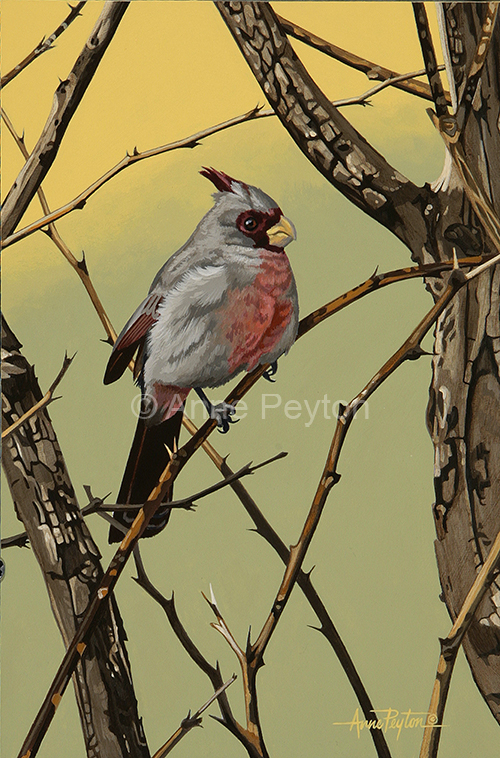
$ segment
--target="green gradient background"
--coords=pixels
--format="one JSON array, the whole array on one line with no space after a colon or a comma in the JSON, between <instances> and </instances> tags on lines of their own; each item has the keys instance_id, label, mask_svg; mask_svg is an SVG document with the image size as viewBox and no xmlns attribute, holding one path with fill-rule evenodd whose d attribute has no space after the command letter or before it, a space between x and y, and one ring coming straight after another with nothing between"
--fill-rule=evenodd
<instances>
[{"instance_id":1,"label":"green gradient background","mask_svg":"<svg viewBox=\"0 0 500 758\"><path fill-rule=\"evenodd\" d=\"M304 568L315 566L313 579L355 661L376 708L427 710L439 650L438 637L447 634L450 620L441 601L433 547L432 447L424 425L431 359L404 365L369 401L369 414L354 421L340 462L341 482L332 492ZM58 228L76 255L84 248L92 278L115 326L119 329L146 292L159 266L189 235L210 204L211 185L197 173L202 165L213 165L272 194L297 227L299 240L288 248L296 276L303 315L368 277L376 266L385 270L409 264L408 251L391 235L343 199L307 162L275 119L240 126L205 140L201 147L153 158L123 172L91 199L85 208L62 219ZM51 208L68 201L136 145L142 150L177 139L264 102L262 94L211 2L132 2L67 134L58 158L44 185ZM402 342L431 303L421 282L413 280L371 295L314 330L281 361L276 385L260 382L248 398L249 414L225 438L214 434L212 441L234 468L288 450L289 456L244 482L287 544L297 540L318 482L333 430L333 420L287 419L280 408L261 420L261 393L280 393L285 401L349 400ZM83 483L99 494L117 490L135 423L129 406L136 392L129 377L105 389L101 376L110 350L81 283L48 238L38 233L4 252L4 311L45 389L59 369L65 351L79 353L60 390L64 398L49 408L78 497L84 502ZM238 670L237 661L220 635L209 626L213 616L201 595L211 583L226 620L242 645L250 624L255 636L266 618L282 575L282 564L269 546L250 530L252 524L230 490L202 501L195 513L177 513L161 536L144 544L143 553L152 578L166 595L175 590L179 616L210 661L220 660L224 677ZM339 664L323 637L309 628L317 620L299 590L295 590L269 647L259 679L259 701L266 743L273 758L293 756L375 756L372 741L332 722L351 720L357 704ZM2 756L15 756L64 653L38 567L28 549L4 551L8 571L2 586ZM131 581L132 569L127 569L116 590L128 637L134 680L149 744L153 752L211 693L210 683L181 650L160 608ZM340 45L396 70L411 71L421 66L410 3L274 3L279 12ZM426 102L393 90L377 95L373 108L350 107L343 112L391 163L417 183L434 180L441 171L444 150L425 112ZM58 77L66 77L103 4L89 1L83 14L48 53L5 89L2 104L31 149L48 114ZM460 653L446 712L439 758L497 757L498 728L473 684L465 659ZM4 72L64 19L67 8L60 0L3 0ZM330 97L346 97L367 90L367 78L296 43L298 53ZM69 689L38 755L42 758L85 755L74 698ZM203 730L193 730L176 749L175 756L243 756L242 748L227 731L206 716ZM201 450L178 480L177 495L188 494L218 479L216 470ZM387 734L395 758L411 758L419 752L420 730ZM3 150L5 191L18 173L23 161L6 133ZM108 564L111 555L105 523L95 516L88 522ZM7 493L2 514L3 535L20 531ZM240 677L229 692L237 717L244 718ZM22 224L41 215L34 201Z\"/></svg>"}]
</instances>

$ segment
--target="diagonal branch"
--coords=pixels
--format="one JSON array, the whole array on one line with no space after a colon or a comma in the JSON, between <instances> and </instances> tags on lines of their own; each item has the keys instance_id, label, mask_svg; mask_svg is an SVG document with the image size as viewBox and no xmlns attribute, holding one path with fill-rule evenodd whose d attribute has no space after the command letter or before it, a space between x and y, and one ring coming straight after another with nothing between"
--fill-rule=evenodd
<instances>
[{"instance_id":1,"label":"diagonal branch","mask_svg":"<svg viewBox=\"0 0 500 758\"><path fill-rule=\"evenodd\" d=\"M338 658L357 697L366 720L376 719L376 712L353 662L326 608L312 583L310 573L306 573L301 569L298 576L297 582L318 618L321 626L317 628L328 641ZM287 564L289 557L289 549L282 540L267 520L241 481L235 481L230 485L255 525L255 531L267 541L275 550L283 562ZM232 470L228 465L225 458L219 455L210 443L206 442L204 446L204 450L225 478L232 475ZM390 752L382 730L369 730L379 758L390 758ZM186 427L192 436L197 433L197 428L190 420Z\"/></svg>"},{"instance_id":2,"label":"diagonal branch","mask_svg":"<svg viewBox=\"0 0 500 758\"><path fill-rule=\"evenodd\" d=\"M280 453L253 467L250 462L235 472L233 472L224 479L190 496L177 500L169 501L169 508L174 508L191 510L195 505L195 501L222 489L247 475L250 475L261 468L275 461L285 457L289 454L285 452ZM102 504L96 509L100 511L137 511L143 506L139 505Z\"/></svg>"},{"instance_id":3,"label":"diagonal branch","mask_svg":"<svg viewBox=\"0 0 500 758\"><path fill-rule=\"evenodd\" d=\"M437 671L427 717L427 726L425 730L420 753L420 758L437 758L442 722L449 688L454 666L459 649L476 611L488 588L498 573L500 562L500 532L499 532L484 563L477 575L475 580L449 633L446 638L440 640L441 650Z\"/></svg>"},{"instance_id":4,"label":"diagonal branch","mask_svg":"<svg viewBox=\"0 0 500 758\"><path fill-rule=\"evenodd\" d=\"M138 575L135 580L163 609L166 614L172 629L183 647L193 661L208 677L212 683L215 691L222 687L223 681L219 665L212 666L192 640L179 618L176 610L173 593L170 599L164 597L148 578L138 548L134 553ZM217 697L221 713L221 718L217 720L235 736L245 748L250 758L262 758L249 738L246 730L234 717L225 690Z\"/></svg>"},{"instance_id":5,"label":"diagonal branch","mask_svg":"<svg viewBox=\"0 0 500 758\"><path fill-rule=\"evenodd\" d=\"M53 47L55 41L69 26L77 17L81 15L81 11L87 2L79 2L74 6L70 6L70 12L64 20L48 38L43 38L39 44L18 64L1 78L0 87L3 88L10 82L30 64L38 57Z\"/></svg>"},{"instance_id":6,"label":"diagonal branch","mask_svg":"<svg viewBox=\"0 0 500 758\"><path fill-rule=\"evenodd\" d=\"M2 216L3 235L8 236L13 232L56 157L65 132L84 95L111 40L130 2L114 2L108 0L90 36L67 78L61 82L55 93L52 109L38 142L5 199Z\"/></svg>"},{"instance_id":7,"label":"diagonal branch","mask_svg":"<svg viewBox=\"0 0 500 758\"><path fill-rule=\"evenodd\" d=\"M69 202L57 209L51 212L46 202L42 201L43 193L39 190L40 201L45 215L41 218L3 239L1 248L6 248L47 226L49 235L56 243L73 267L77 266L83 274L86 270L85 260L78 262L67 249L62 248L57 240L59 236L55 231L54 222L74 211L83 209L88 199L105 184L125 169L145 159L183 148L194 148L200 145L201 140L216 133L249 121L276 116L275 110L269 109L265 110L257 106L245 113L177 141L141 152L135 148L131 156L128 152L125 157ZM426 69L398 75L394 78L380 82L361 95L332 101L333 107L342 107L352 105L366 105L369 98L396 82L405 81L424 74ZM2 113L8 127L26 158L28 157L23 138L18 136L3 109Z\"/></svg>"},{"instance_id":8,"label":"diagonal branch","mask_svg":"<svg viewBox=\"0 0 500 758\"><path fill-rule=\"evenodd\" d=\"M252 655L251 662L255 675L258 669L262 666L264 653L289 598L306 554L318 524L329 493L340 477L337 471L338 462L346 436L355 415L365 402L400 365L407 360L418 358L423 353L420 344L423 338L460 289L476 276L475 271L465 274L457 268L450 277L448 285L441 296L403 344L347 406L340 414L325 466L307 519L297 544L291 547L290 555L282 581L269 615L256 641L251 648ZM493 265L500 259L500 254L478 268L477 272Z\"/></svg>"},{"instance_id":9,"label":"diagonal branch","mask_svg":"<svg viewBox=\"0 0 500 758\"><path fill-rule=\"evenodd\" d=\"M108 340L113 344L117 336L108 318L91 280L84 255L81 261L78 261L62 238L54 223L49 223L46 232L47 234L69 263L80 278L86 290L106 332ZM10 119L2 107L0 110L2 118L26 160L30 157L26 148L23 137L18 135ZM45 215L50 214L50 209L44 191L41 186L37 190L37 194L43 211Z\"/></svg>"},{"instance_id":10,"label":"diagonal branch","mask_svg":"<svg viewBox=\"0 0 500 758\"><path fill-rule=\"evenodd\" d=\"M266 97L287 131L307 158L326 179L354 204L388 229L409 246L415 238L426 239L425 224L417 198L421 198L423 191L392 167L382 155L378 153L332 104L310 75L293 49L270 3L254 2L216 2L217 7Z\"/></svg>"},{"instance_id":11,"label":"diagonal branch","mask_svg":"<svg viewBox=\"0 0 500 758\"><path fill-rule=\"evenodd\" d=\"M277 14L277 18L283 29L287 34L304 43L353 68L364 73L371 79L392 80L391 85L404 91L428 100L432 101L432 93L428 84L415 81L398 80L400 74L345 50L319 37Z\"/></svg>"},{"instance_id":12,"label":"diagonal branch","mask_svg":"<svg viewBox=\"0 0 500 758\"><path fill-rule=\"evenodd\" d=\"M57 398L53 398L55 390L63 378L70 366L76 354L69 358L66 353L64 358L62 367L54 381L53 381L45 395L34 405L5 430L3 430L1 436L2 442L13 433L19 429L23 424L39 411L47 406Z\"/></svg>"},{"instance_id":13,"label":"diagonal branch","mask_svg":"<svg viewBox=\"0 0 500 758\"><path fill-rule=\"evenodd\" d=\"M201 726L202 721L201 716L204 711L235 681L237 675L233 674L231 678L215 691L213 695L193 714L189 711L187 717L183 719L180 726L164 745L154 754L153 758L165 758L189 731L197 726Z\"/></svg>"},{"instance_id":14,"label":"diagonal branch","mask_svg":"<svg viewBox=\"0 0 500 758\"><path fill-rule=\"evenodd\" d=\"M438 67L429 24L424 2L413 2L413 7L418 34L423 58L427 73L433 100L438 117L445 116L448 114L447 101L444 91Z\"/></svg>"}]
</instances>

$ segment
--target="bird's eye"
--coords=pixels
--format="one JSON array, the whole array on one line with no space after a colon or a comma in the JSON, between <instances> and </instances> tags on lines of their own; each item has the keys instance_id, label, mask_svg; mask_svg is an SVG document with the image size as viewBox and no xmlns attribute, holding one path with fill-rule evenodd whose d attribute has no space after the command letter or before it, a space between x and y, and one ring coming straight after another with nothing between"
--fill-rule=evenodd
<instances>
[{"instance_id":1,"label":"bird's eye","mask_svg":"<svg viewBox=\"0 0 500 758\"><path fill-rule=\"evenodd\" d=\"M255 230L258 225L258 223L255 217L251 216L249 216L244 220L243 225L246 231L251 231Z\"/></svg>"}]
</instances>

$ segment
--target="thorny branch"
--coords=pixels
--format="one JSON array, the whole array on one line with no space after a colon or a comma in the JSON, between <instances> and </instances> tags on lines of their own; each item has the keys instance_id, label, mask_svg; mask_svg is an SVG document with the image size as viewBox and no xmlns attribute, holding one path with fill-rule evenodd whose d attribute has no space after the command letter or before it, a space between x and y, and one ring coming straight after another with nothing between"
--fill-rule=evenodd
<instances>
[{"instance_id":1,"label":"thorny branch","mask_svg":"<svg viewBox=\"0 0 500 758\"><path fill-rule=\"evenodd\" d=\"M91 300L105 330L107 335L108 341L113 344L117 336L107 316L91 280L84 255L81 261L78 261L60 235L54 223L50 223L45 231L72 267L81 280ZM23 136L19 136L6 112L0 107L1 116L23 155L26 160L30 157L26 148ZM40 185L37 190L37 194L43 211L45 215L50 214L50 209L44 191Z\"/></svg>"},{"instance_id":2,"label":"thorny branch","mask_svg":"<svg viewBox=\"0 0 500 758\"><path fill-rule=\"evenodd\" d=\"M172 628L183 648L198 667L208 676L215 690L219 689L224 684L218 663L213 667L194 643L179 619L175 605L173 592L170 599L164 597L152 583L148 577L137 547L134 554L138 576L135 580L164 610ZM232 733L247 750L250 758L262 758L256 749L255 745L250 741L245 728L234 718L226 693L223 692L217 697L221 714L221 718L216 719Z\"/></svg>"},{"instance_id":3,"label":"thorny branch","mask_svg":"<svg viewBox=\"0 0 500 758\"><path fill-rule=\"evenodd\" d=\"M278 20L286 33L298 40L318 50L343 63L364 73L371 79L393 80L392 86L425 99L432 101L432 95L429 85L422 82L399 80L400 74L347 51L321 38L277 14Z\"/></svg>"},{"instance_id":4,"label":"thorny branch","mask_svg":"<svg viewBox=\"0 0 500 758\"><path fill-rule=\"evenodd\" d=\"M420 758L436 758L437 756L443 717L452 674L457 655L463 639L473 619L475 613L490 584L498 573L500 562L500 532L499 532L486 559L477 575L475 580L450 631L445 639L440 639L441 651L426 722L429 726L425 729L420 752Z\"/></svg>"},{"instance_id":5,"label":"thorny branch","mask_svg":"<svg viewBox=\"0 0 500 758\"><path fill-rule=\"evenodd\" d=\"M40 410L44 408L58 398L53 397L55 390L63 378L70 366L76 354L71 357L65 355L62 366L57 376L50 386L48 390L41 400L37 402L34 406L20 417L6 429L2 431L1 438L3 442L8 437Z\"/></svg>"},{"instance_id":6,"label":"thorny branch","mask_svg":"<svg viewBox=\"0 0 500 758\"><path fill-rule=\"evenodd\" d=\"M255 466L252 466L251 462L247 464L235 472L230 474L224 479L210 486L191 496L177 500L170 501L168 505L171 508L191 510L195 507L195 501L222 489L223 488L248 475L252 474L259 469L288 455L286 452L282 452ZM102 504L96 509L100 511L137 511L143 506L139 505Z\"/></svg>"},{"instance_id":7,"label":"thorny branch","mask_svg":"<svg viewBox=\"0 0 500 758\"><path fill-rule=\"evenodd\" d=\"M198 147L202 139L237 125L254 120L276 116L275 110L271 109L263 110L261 106L257 106L245 113L184 138L140 153L135 146L131 155L127 152L125 157L85 189L78 196L59 208L51 212L46 204L42 206L45 215L27 226L4 238L2 242L2 248L6 248L47 226L51 237L50 229L54 222L75 210L82 210L89 198L105 184L125 169L144 159L179 149ZM397 74L392 78L383 80L361 95L332 101L333 107L341 107L353 105L366 105L368 99L388 87L396 83L414 79L425 74L425 69L403 74ZM85 259L78 263L72 254L60 248L73 267L78 266L80 271L86 272ZM12 126L6 121L7 125L17 142L25 154L24 140L17 135Z\"/></svg>"},{"instance_id":8,"label":"thorny branch","mask_svg":"<svg viewBox=\"0 0 500 758\"><path fill-rule=\"evenodd\" d=\"M153 758L165 758L171 751L190 730L197 726L201 726L202 721L201 716L204 711L237 679L236 674L233 674L231 678L215 691L213 695L193 714L189 711L187 717L183 719L179 727L176 731L162 747L154 754Z\"/></svg>"},{"instance_id":9,"label":"thorny branch","mask_svg":"<svg viewBox=\"0 0 500 758\"><path fill-rule=\"evenodd\" d=\"M53 106L39 140L15 181L4 202L2 216L3 233L5 238L13 232L55 159L66 130L104 55L130 2L115 2L108 0L103 9L92 32L66 80L61 82L55 92Z\"/></svg>"},{"instance_id":10,"label":"thorny branch","mask_svg":"<svg viewBox=\"0 0 500 758\"><path fill-rule=\"evenodd\" d=\"M73 6L70 5L70 12L64 20L48 38L44 37L36 47L18 64L11 70L1 78L0 87L3 88L17 76L23 70L38 57L48 50L53 48L53 43L69 26L78 16L82 15L81 11L87 2L80 2Z\"/></svg>"}]
</instances>

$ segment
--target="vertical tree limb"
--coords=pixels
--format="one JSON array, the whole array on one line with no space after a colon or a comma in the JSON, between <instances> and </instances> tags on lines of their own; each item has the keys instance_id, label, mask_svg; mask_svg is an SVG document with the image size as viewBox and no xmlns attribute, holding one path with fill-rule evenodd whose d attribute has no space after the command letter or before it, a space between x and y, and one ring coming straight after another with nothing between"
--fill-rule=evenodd
<instances>
[{"instance_id":1,"label":"vertical tree limb","mask_svg":"<svg viewBox=\"0 0 500 758\"><path fill-rule=\"evenodd\" d=\"M66 646L71 641L103 573L98 549L93 541L77 505L74 492L55 433L46 410L42 409L11 435L4 444L3 464L18 516L24 525L34 553L40 565L56 620ZM113 598L75 673L74 682L88 758L150 758L137 707L125 643L126 637L115 600ZM42 397L33 369L20 352L21 345L2 318L3 366L3 425L9 426Z\"/></svg>"}]
</instances>

